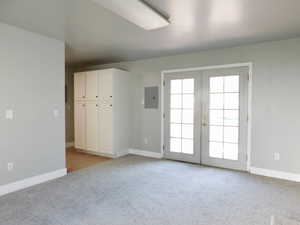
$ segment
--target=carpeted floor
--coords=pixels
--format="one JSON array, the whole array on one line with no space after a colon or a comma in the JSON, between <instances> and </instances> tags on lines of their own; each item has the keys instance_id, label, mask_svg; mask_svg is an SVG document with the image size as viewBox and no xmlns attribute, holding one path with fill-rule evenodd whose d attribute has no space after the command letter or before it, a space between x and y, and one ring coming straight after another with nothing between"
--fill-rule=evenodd
<instances>
[{"instance_id":1,"label":"carpeted floor","mask_svg":"<svg viewBox=\"0 0 300 225\"><path fill-rule=\"evenodd\" d=\"M101 163L92 167L74 172L65 177L18 192L0 198L0 225L7 225L270 225L272 215L300 221L300 184L255 176L244 173L164 160L157 160L134 156L127 156L122 158Z\"/></svg>"}]
</instances>

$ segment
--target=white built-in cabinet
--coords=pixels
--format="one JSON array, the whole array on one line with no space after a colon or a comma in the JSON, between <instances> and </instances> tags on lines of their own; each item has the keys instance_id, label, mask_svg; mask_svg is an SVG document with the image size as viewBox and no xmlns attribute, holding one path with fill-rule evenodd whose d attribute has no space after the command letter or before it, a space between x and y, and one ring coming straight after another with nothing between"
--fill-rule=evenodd
<instances>
[{"instance_id":1,"label":"white built-in cabinet","mask_svg":"<svg viewBox=\"0 0 300 225\"><path fill-rule=\"evenodd\" d=\"M75 148L80 150L102 155L115 157L127 154L130 143L130 119L131 115L130 111L131 107L130 99L130 76L128 72L116 69L105 69L107 70L102 70L82 72L74 74L74 103L75 139Z\"/></svg>"}]
</instances>

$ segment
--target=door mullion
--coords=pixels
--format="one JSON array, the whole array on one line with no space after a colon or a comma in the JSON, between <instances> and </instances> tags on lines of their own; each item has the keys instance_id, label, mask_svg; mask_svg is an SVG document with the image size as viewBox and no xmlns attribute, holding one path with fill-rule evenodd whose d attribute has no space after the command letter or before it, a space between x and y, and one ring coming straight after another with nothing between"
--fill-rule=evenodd
<instances>
[{"instance_id":1,"label":"door mullion","mask_svg":"<svg viewBox=\"0 0 300 225\"><path fill-rule=\"evenodd\" d=\"M183 125L182 127L183 121L183 80L181 80L181 105L182 103L181 108L181 125L180 123L181 131L181 135L180 139L181 145L181 153L183 152L182 149L182 141L183 143L182 136L182 129Z\"/></svg>"}]
</instances>

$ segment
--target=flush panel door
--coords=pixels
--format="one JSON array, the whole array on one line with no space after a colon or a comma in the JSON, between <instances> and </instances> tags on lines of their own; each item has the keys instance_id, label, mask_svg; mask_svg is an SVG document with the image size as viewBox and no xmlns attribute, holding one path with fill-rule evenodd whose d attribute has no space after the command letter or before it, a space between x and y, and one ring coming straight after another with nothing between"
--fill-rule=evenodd
<instances>
[{"instance_id":1,"label":"flush panel door","mask_svg":"<svg viewBox=\"0 0 300 225\"><path fill-rule=\"evenodd\" d=\"M112 105L113 91L113 70L109 70L111 69L107 70L104 70L100 71L99 76L99 101L104 104L108 105Z\"/></svg>"},{"instance_id":2,"label":"flush panel door","mask_svg":"<svg viewBox=\"0 0 300 225\"><path fill-rule=\"evenodd\" d=\"M86 96L86 73L84 72L80 72L82 73L75 73L74 76L74 94L75 100L85 100Z\"/></svg>"},{"instance_id":3,"label":"flush panel door","mask_svg":"<svg viewBox=\"0 0 300 225\"><path fill-rule=\"evenodd\" d=\"M94 102L90 102L86 103L86 149L89 151L97 151L98 145L98 104Z\"/></svg>"},{"instance_id":4,"label":"flush panel door","mask_svg":"<svg viewBox=\"0 0 300 225\"><path fill-rule=\"evenodd\" d=\"M98 121L99 127L99 145L98 150L100 153L109 154L114 154L113 147L113 125L112 118L113 120L112 106L109 105L104 103L103 105L102 103L99 109L99 123Z\"/></svg>"},{"instance_id":5,"label":"flush panel door","mask_svg":"<svg viewBox=\"0 0 300 225\"><path fill-rule=\"evenodd\" d=\"M113 147L113 93L112 95L113 89L113 76L114 71L110 69L106 70L101 70L98 77L99 85L99 123L98 121L99 127L99 141L100 141L98 149L99 153L107 154L111 155L114 154Z\"/></svg>"},{"instance_id":6,"label":"flush panel door","mask_svg":"<svg viewBox=\"0 0 300 225\"><path fill-rule=\"evenodd\" d=\"M84 150L85 148L86 150L86 107L85 103L81 102L76 102L75 105L74 109L75 113L74 117L75 127L75 148Z\"/></svg>"},{"instance_id":7,"label":"flush panel door","mask_svg":"<svg viewBox=\"0 0 300 225\"><path fill-rule=\"evenodd\" d=\"M90 71L86 73L86 99L89 100L97 100L98 98L98 75L99 71Z\"/></svg>"}]
</instances>

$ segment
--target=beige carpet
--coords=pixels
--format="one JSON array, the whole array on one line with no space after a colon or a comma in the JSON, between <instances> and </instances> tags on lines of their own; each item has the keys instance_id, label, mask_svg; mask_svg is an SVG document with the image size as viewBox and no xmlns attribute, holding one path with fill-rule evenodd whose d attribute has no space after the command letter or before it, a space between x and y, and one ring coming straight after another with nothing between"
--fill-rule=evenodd
<instances>
[{"instance_id":1,"label":"beige carpet","mask_svg":"<svg viewBox=\"0 0 300 225\"><path fill-rule=\"evenodd\" d=\"M15 193L0 198L0 225L7 225L270 225L272 215L292 221L300 221L300 184L296 183L255 176L244 173L205 167L183 163L164 160L157 160L134 156L128 156L120 159L110 160L85 169L74 172L63 178Z\"/></svg>"}]
</instances>

